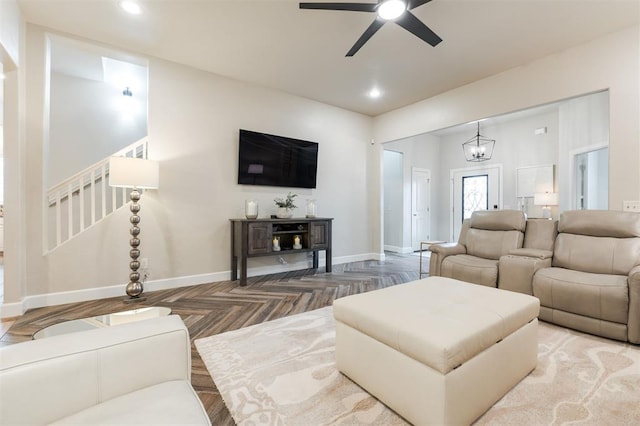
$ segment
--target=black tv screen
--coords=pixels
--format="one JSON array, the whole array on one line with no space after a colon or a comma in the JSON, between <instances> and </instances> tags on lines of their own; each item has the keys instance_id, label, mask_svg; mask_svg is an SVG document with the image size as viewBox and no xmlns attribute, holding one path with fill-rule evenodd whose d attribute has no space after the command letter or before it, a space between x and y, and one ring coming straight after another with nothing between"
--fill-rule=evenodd
<instances>
[{"instance_id":1,"label":"black tv screen","mask_svg":"<svg viewBox=\"0 0 640 426\"><path fill-rule=\"evenodd\" d=\"M318 143L240 129L239 134L239 155L238 184L307 188L316 188Z\"/></svg>"}]
</instances>

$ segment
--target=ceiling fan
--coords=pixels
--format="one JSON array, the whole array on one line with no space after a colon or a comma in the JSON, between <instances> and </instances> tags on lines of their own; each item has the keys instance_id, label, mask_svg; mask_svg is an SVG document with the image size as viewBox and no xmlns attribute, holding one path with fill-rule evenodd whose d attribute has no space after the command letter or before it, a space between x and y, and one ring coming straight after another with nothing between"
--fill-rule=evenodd
<instances>
[{"instance_id":1,"label":"ceiling fan","mask_svg":"<svg viewBox=\"0 0 640 426\"><path fill-rule=\"evenodd\" d=\"M378 3L302 3L299 4L300 9L311 9L366 12L375 12L379 15L365 31L345 56L351 57L388 21L392 21L399 25L421 39L433 46L435 46L443 40L414 15L409 11L432 0L379 0Z\"/></svg>"}]
</instances>

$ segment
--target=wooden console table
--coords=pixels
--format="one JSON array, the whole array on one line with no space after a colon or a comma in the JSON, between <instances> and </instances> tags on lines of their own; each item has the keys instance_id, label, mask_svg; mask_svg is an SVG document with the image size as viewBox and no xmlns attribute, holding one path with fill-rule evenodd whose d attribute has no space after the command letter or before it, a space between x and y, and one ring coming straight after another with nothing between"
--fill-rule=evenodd
<instances>
[{"instance_id":1,"label":"wooden console table","mask_svg":"<svg viewBox=\"0 0 640 426\"><path fill-rule=\"evenodd\" d=\"M324 250L326 261L326 272L331 272L332 263L331 259L332 237L332 218L293 218L289 219L230 219L231 225L231 280L238 280L238 259L240 259L240 285L245 286L247 282L247 259L253 257L270 256L302 252L313 252L313 268L318 269L318 252ZM280 250L275 250L274 238L277 242ZM294 249L296 236L300 244Z\"/></svg>"}]
</instances>

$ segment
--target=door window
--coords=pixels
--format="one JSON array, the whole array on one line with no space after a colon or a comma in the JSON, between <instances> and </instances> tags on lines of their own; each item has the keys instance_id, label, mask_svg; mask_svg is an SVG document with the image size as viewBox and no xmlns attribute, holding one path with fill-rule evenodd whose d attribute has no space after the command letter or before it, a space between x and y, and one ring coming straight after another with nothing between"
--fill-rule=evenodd
<instances>
[{"instance_id":1,"label":"door window","mask_svg":"<svg viewBox=\"0 0 640 426\"><path fill-rule=\"evenodd\" d=\"M482 174L484 175L466 176L462 177L462 213L461 223L465 219L470 218L472 213L477 210L488 210L488 174Z\"/></svg>"}]
</instances>

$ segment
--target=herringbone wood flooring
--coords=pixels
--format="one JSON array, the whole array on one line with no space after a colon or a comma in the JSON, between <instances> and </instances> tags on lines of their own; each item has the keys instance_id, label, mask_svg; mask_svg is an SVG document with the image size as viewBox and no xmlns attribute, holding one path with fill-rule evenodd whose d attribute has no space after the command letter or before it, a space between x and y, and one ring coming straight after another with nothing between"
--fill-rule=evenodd
<instances>
[{"instance_id":1,"label":"herringbone wood flooring","mask_svg":"<svg viewBox=\"0 0 640 426\"><path fill-rule=\"evenodd\" d=\"M349 295L378 289L418 279L419 258L415 256L400 256L388 254L385 261L365 261L333 266L333 273L310 270L306 270L249 278L247 287L239 287L237 282L226 281L188 287L146 293L146 300L134 306L123 303L121 297L35 309L29 311L17 319L1 340L3 345L29 340L35 332L47 326L64 321L122 311L148 306L164 306L172 309L172 313L180 315L189 330L192 343L192 382L214 425L225 425L234 423L193 343L196 339L287 316L331 305L334 299Z\"/></svg>"}]
</instances>

